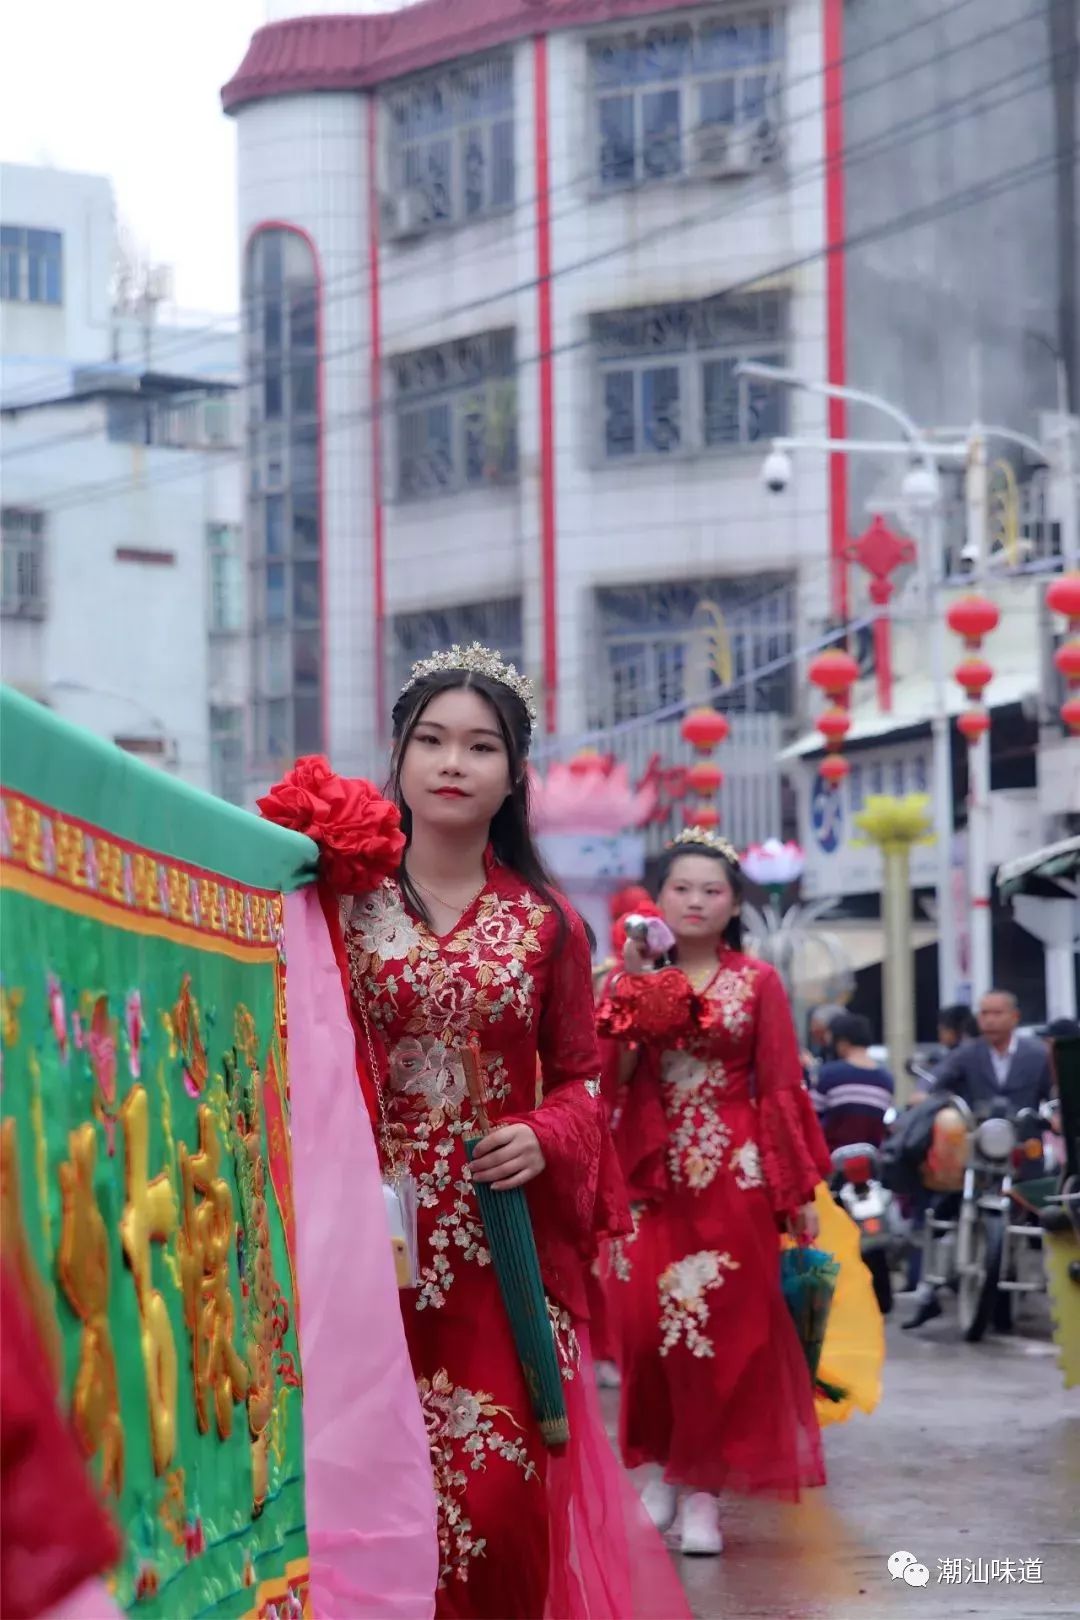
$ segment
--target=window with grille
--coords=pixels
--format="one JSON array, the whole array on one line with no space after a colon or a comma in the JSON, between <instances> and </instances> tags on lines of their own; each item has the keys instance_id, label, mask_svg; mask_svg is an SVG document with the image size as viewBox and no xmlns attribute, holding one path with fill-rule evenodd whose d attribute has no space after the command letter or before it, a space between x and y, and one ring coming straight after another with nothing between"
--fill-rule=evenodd
<instances>
[{"instance_id":1,"label":"window with grille","mask_svg":"<svg viewBox=\"0 0 1080 1620\"><path fill-rule=\"evenodd\" d=\"M521 602L519 597L484 601L444 608L395 615L390 622L389 655L391 688L394 696L406 685L414 662L455 645L467 646L476 642L500 651L504 660L523 669L523 628Z\"/></svg>"},{"instance_id":2,"label":"window with grille","mask_svg":"<svg viewBox=\"0 0 1080 1620\"><path fill-rule=\"evenodd\" d=\"M30 509L4 506L2 512L2 613L6 617L43 618L46 610L45 553L45 517L42 512Z\"/></svg>"},{"instance_id":3,"label":"window with grille","mask_svg":"<svg viewBox=\"0 0 1080 1620\"><path fill-rule=\"evenodd\" d=\"M626 33L607 35L589 42L589 56L599 183L605 188L666 179L708 167L725 133L744 129L758 138L761 160L772 150L766 132L774 125L783 47L781 28L768 10L755 10L690 19L662 20Z\"/></svg>"},{"instance_id":4,"label":"window with grille","mask_svg":"<svg viewBox=\"0 0 1080 1620\"><path fill-rule=\"evenodd\" d=\"M63 300L63 240L60 232L10 225L0 226L0 296L3 300L59 306Z\"/></svg>"},{"instance_id":5,"label":"window with grille","mask_svg":"<svg viewBox=\"0 0 1080 1620\"><path fill-rule=\"evenodd\" d=\"M395 410L397 490L400 499L424 498L509 481L517 477L516 384L514 370L514 332L500 331L471 337L393 358L391 364Z\"/></svg>"},{"instance_id":6,"label":"window with grille","mask_svg":"<svg viewBox=\"0 0 1080 1620\"><path fill-rule=\"evenodd\" d=\"M206 528L209 601L209 627L212 634L235 634L243 629L244 617L243 567L240 526L231 524L210 524Z\"/></svg>"},{"instance_id":7,"label":"window with grille","mask_svg":"<svg viewBox=\"0 0 1080 1620\"><path fill-rule=\"evenodd\" d=\"M323 749L320 455L321 417L319 375L317 266L309 242L295 230L273 228L260 231L250 245L246 264L245 303L247 327L247 463L250 558L249 588L255 706L254 751L261 770ZM226 580L231 568L222 562Z\"/></svg>"},{"instance_id":8,"label":"window with grille","mask_svg":"<svg viewBox=\"0 0 1080 1620\"><path fill-rule=\"evenodd\" d=\"M793 583L781 573L748 579L707 579L601 588L595 596L595 627L599 655L595 661L590 723L602 727L648 717L674 704L709 700L722 690L724 710L768 710L788 714L794 697L791 660L796 645L797 607Z\"/></svg>"},{"instance_id":9,"label":"window with grille","mask_svg":"<svg viewBox=\"0 0 1080 1620\"><path fill-rule=\"evenodd\" d=\"M425 221L431 225L463 223L512 206L514 199L514 117L513 62L509 53L481 57L398 85L386 95L391 194L415 191L423 198Z\"/></svg>"},{"instance_id":10,"label":"window with grille","mask_svg":"<svg viewBox=\"0 0 1080 1620\"><path fill-rule=\"evenodd\" d=\"M781 292L767 292L712 298L700 302L647 306L592 316L591 337L597 378L600 456L607 462L730 450L779 435L784 431L784 391L771 384L735 376L738 362L751 359L781 366L785 361L785 300Z\"/></svg>"}]
</instances>

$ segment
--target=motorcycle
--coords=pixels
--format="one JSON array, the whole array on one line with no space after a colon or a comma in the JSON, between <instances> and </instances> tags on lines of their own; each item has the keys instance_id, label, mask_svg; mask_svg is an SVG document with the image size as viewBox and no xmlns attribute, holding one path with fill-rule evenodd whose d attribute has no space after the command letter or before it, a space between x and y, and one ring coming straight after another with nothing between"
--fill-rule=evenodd
<instances>
[{"instance_id":1,"label":"motorcycle","mask_svg":"<svg viewBox=\"0 0 1080 1620\"><path fill-rule=\"evenodd\" d=\"M967 1133L967 1150L960 1193L947 1195L926 1217L923 1277L936 1286L956 1286L960 1328L966 1342L979 1342L992 1324L998 1331L1009 1331L1012 1321L1013 1296L1045 1291L1038 1210L1054 1179L1047 1176L1043 1140L1044 1120L1036 1110L1025 1109L1010 1118L1001 1107L976 1120L961 1099L950 1100Z\"/></svg>"},{"instance_id":2,"label":"motorcycle","mask_svg":"<svg viewBox=\"0 0 1080 1620\"><path fill-rule=\"evenodd\" d=\"M836 1148L831 1155L832 1171L829 1186L835 1202L846 1212L859 1228L861 1256L871 1275L876 1299L883 1315L889 1315L893 1302L891 1268L903 1236L902 1225L893 1195L879 1180L879 1162L876 1148L869 1144L859 1143Z\"/></svg>"}]
</instances>

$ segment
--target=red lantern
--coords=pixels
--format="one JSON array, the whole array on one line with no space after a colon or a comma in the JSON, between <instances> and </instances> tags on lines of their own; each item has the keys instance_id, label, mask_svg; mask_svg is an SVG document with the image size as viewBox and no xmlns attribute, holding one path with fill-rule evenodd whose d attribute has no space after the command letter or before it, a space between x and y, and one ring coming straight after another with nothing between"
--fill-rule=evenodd
<instances>
[{"instance_id":1,"label":"red lantern","mask_svg":"<svg viewBox=\"0 0 1080 1620\"><path fill-rule=\"evenodd\" d=\"M1070 684L1080 683L1080 635L1062 644L1054 654L1054 665Z\"/></svg>"},{"instance_id":2,"label":"red lantern","mask_svg":"<svg viewBox=\"0 0 1080 1620\"><path fill-rule=\"evenodd\" d=\"M1000 613L995 603L985 597L969 594L960 598L949 607L946 617L949 628L964 638L969 647L978 649L984 636L996 628L1000 619Z\"/></svg>"},{"instance_id":3,"label":"red lantern","mask_svg":"<svg viewBox=\"0 0 1080 1620\"><path fill-rule=\"evenodd\" d=\"M962 712L957 721L958 728L969 744L974 744L987 733L990 726L990 717L987 711L980 706L974 706Z\"/></svg>"},{"instance_id":4,"label":"red lantern","mask_svg":"<svg viewBox=\"0 0 1080 1620\"><path fill-rule=\"evenodd\" d=\"M1062 706L1060 712L1061 718L1067 729L1075 735L1080 735L1080 694L1069 697Z\"/></svg>"},{"instance_id":5,"label":"red lantern","mask_svg":"<svg viewBox=\"0 0 1080 1620\"><path fill-rule=\"evenodd\" d=\"M992 667L984 660L978 657L972 656L962 661L954 671L954 678L973 700L978 699L993 677Z\"/></svg>"},{"instance_id":6,"label":"red lantern","mask_svg":"<svg viewBox=\"0 0 1080 1620\"><path fill-rule=\"evenodd\" d=\"M681 736L700 754L704 756L709 754L729 736L730 726L724 715L709 706L693 710L687 714L681 726Z\"/></svg>"},{"instance_id":7,"label":"red lantern","mask_svg":"<svg viewBox=\"0 0 1080 1620\"><path fill-rule=\"evenodd\" d=\"M852 722L846 709L837 705L824 711L817 721L817 728L833 748L839 748L851 727Z\"/></svg>"},{"instance_id":8,"label":"red lantern","mask_svg":"<svg viewBox=\"0 0 1080 1620\"><path fill-rule=\"evenodd\" d=\"M844 698L858 677L858 664L852 656L842 649L836 648L820 652L808 665L807 674L810 681L835 701Z\"/></svg>"},{"instance_id":9,"label":"red lantern","mask_svg":"<svg viewBox=\"0 0 1080 1620\"><path fill-rule=\"evenodd\" d=\"M716 829L720 824L720 813L713 805L703 805L696 807L684 806L683 817L686 827L700 827L704 829Z\"/></svg>"},{"instance_id":10,"label":"red lantern","mask_svg":"<svg viewBox=\"0 0 1080 1620\"><path fill-rule=\"evenodd\" d=\"M831 788L835 788L846 779L850 772L849 762L839 754L829 754L822 762L819 769L819 773L822 778Z\"/></svg>"},{"instance_id":11,"label":"red lantern","mask_svg":"<svg viewBox=\"0 0 1080 1620\"><path fill-rule=\"evenodd\" d=\"M1054 612L1073 622L1080 622L1080 572L1073 572L1059 577L1048 588L1046 599L1048 607Z\"/></svg>"},{"instance_id":12,"label":"red lantern","mask_svg":"<svg viewBox=\"0 0 1080 1620\"><path fill-rule=\"evenodd\" d=\"M705 798L712 796L718 791L724 781L724 772L717 766L706 761L701 761L688 768L685 780L689 789Z\"/></svg>"}]
</instances>

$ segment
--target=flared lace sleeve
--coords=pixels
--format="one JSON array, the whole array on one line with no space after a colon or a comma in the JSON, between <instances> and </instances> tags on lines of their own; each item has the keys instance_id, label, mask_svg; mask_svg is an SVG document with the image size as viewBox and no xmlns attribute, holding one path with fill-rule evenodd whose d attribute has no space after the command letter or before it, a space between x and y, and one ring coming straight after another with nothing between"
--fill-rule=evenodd
<instances>
[{"instance_id":1,"label":"flared lace sleeve","mask_svg":"<svg viewBox=\"0 0 1080 1620\"><path fill-rule=\"evenodd\" d=\"M548 1290L574 1315L587 1316L584 1271L595 1255L599 1237L631 1231L627 1196L608 1127L607 1108L600 1095L601 1062L595 1029L590 952L584 929L575 913L566 906L568 937L563 944L553 944L554 958L540 1013L538 1052L541 1069L542 1101L527 1119L545 1155L546 1169L527 1189L542 1270Z\"/></svg>"},{"instance_id":2,"label":"flared lace sleeve","mask_svg":"<svg viewBox=\"0 0 1080 1620\"><path fill-rule=\"evenodd\" d=\"M779 1217L788 1218L813 1198L815 1186L828 1176L831 1161L804 1079L791 1011L781 980L773 967L763 964L759 983L753 1058L759 1113L759 1131L763 1168L774 1211Z\"/></svg>"}]
</instances>

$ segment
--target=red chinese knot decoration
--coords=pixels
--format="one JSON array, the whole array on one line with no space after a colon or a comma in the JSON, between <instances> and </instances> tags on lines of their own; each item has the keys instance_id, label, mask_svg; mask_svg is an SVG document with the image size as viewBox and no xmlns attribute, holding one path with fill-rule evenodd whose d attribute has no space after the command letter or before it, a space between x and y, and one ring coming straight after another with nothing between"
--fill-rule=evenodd
<instances>
[{"instance_id":1,"label":"red chinese knot decoration","mask_svg":"<svg viewBox=\"0 0 1080 1620\"><path fill-rule=\"evenodd\" d=\"M1080 571L1061 576L1052 583L1047 592L1047 604L1051 611L1064 617L1068 622L1067 638L1054 654L1054 665L1066 681L1068 693L1060 711L1061 718L1067 730L1074 735L1080 735Z\"/></svg>"},{"instance_id":2,"label":"red chinese knot decoration","mask_svg":"<svg viewBox=\"0 0 1080 1620\"><path fill-rule=\"evenodd\" d=\"M990 726L990 716L981 701L983 693L993 677L992 665L978 655L984 637L996 628L1000 620L999 608L989 598L976 594L966 594L951 604L946 615L946 622L953 632L963 638L968 654L954 670L954 677L967 695L969 706L958 718L958 728L970 746L976 745L987 733Z\"/></svg>"},{"instance_id":3,"label":"red chinese knot decoration","mask_svg":"<svg viewBox=\"0 0 1080 1620\"><path fill-rule=\"evenodd\" d=\"M680 728L682 738L694 748L699 760L686 771L685 781L688 789L698 795L698 804L685 806L684 814L685 824L716 828L720 822L719 811L712 802L723 781L723 771L710 762L710 757L731 732L729 722L723 714L710 707L701 707L689 712L685 717Z\"/></svg>"},{"instance_id":4,"label":"red chinese knot decoration","mask_svg":"<svg viewBox=\"0 0 1080 1620\"><path fill-rule=\"evenodd\" d=\"M836 788L849 775L849 764L840 754L851 724L849 712L850 690L858 675L858 666L855 659L843 649L835 648L820 652L807 666L808 679L832 701L815 722L825 741L826 756L820 768L820 776L832 788Z\"/></svg>"}]
</instances>

